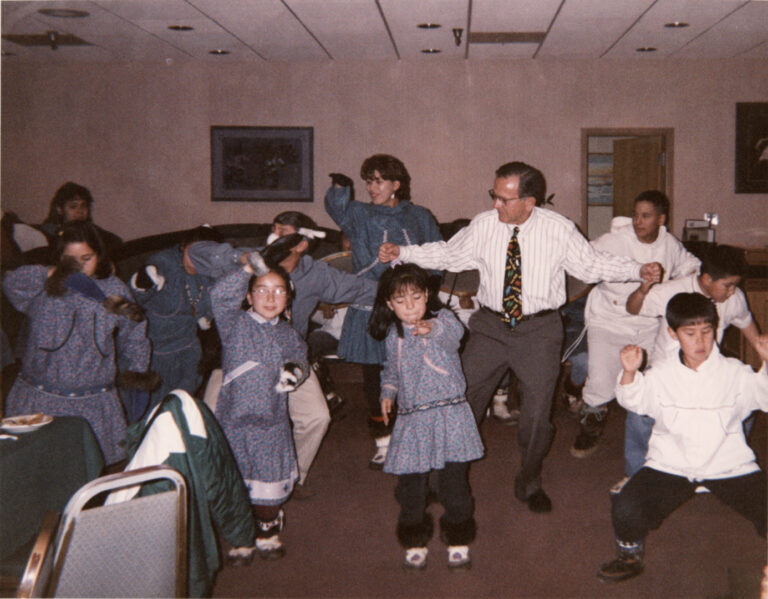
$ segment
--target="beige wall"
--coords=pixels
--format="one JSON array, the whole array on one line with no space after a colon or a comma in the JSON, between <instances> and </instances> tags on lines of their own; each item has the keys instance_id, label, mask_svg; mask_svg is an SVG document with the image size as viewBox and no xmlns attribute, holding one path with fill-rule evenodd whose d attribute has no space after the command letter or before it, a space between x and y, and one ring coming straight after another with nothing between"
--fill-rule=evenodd
<instances>
[{"instance_id":1,"label":"beige wall","mask_svg":"<svg viewBox=\"0 0 768 599\"><path fill-rule=\"evenodd\" d=\"M341 171L355 178L359 199L366 194L357 174L363 158L378 151L400 156L412 173L414 201L430 208L440 222L470 216L491 206L486 195L496 167L509 160L524 160L542 169L555 196L555 209L580 223L585 213L581 191L581 129L587 127L673 127L675 132L673 218L678 236L686 217L702 218L704 212L719 212L718 241L753 246L768 246L768 196L733 194L735 102L768 100L768 64L756 61L700 62L637 61L551 62L398 62L296 65L259 63L213 67L201 64L20 67L4 58L2 68L2 207L33 223L44 219L51 195L63 181L72 180L88 186L96 197L95 221L127 239L201 224L266 221L283 209L302 209L322 225L333 226L323 209L322 200L330 171ZM210 125L314 126L314 203L211 203L209 133Z\"/></svg>"}]
</instances>

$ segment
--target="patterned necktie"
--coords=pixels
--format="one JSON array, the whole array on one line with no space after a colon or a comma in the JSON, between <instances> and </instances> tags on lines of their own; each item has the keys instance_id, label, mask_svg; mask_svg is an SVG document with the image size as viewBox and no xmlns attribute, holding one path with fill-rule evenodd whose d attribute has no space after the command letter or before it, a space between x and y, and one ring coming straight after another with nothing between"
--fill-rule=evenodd
<instances>
[{"instance_id":1,"label":"patterned necktie","mask_svg":"<svg viewBox=\"0 0 768 599\"><path fill-rule=\"evenodd\" d=\"M508 323L511 328L514 328L522 315L521 284L521 267L520 248L517 236L519 228L515 227L507 249L507 256L505 270L504 285L503 308L504 315L503 320Z\"/></svg>"}]
</instances>

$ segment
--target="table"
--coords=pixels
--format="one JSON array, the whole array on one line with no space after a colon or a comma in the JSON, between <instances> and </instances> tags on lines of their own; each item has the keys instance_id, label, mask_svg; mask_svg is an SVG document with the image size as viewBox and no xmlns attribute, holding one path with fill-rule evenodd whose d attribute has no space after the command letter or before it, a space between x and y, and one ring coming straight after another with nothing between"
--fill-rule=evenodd
<instances>
[{"instance_id":1,"label":"table","mask_svg":"<svg viewBox=\"0 0 768 599\"><path fill-rule=\"evenodd\" d=\"M104 465L103 456L94 433L86 420L78 417L55 417L51 423L31 432L17 434L18 440L0 440L0 562L9 559L16 552L35 538L45 510L61 512L73 493L87 482L99 476Z\"/></svg>"}]
</instances>

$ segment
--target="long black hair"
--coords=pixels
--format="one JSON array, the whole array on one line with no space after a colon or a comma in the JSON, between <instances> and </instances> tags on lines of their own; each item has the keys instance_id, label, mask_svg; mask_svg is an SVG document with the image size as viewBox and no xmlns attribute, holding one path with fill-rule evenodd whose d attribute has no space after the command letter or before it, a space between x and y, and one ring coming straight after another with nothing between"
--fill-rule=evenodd
<instances>
[{"instance_id":1,"label":"long black hair","mask_svg":"<svg viewBox=\"0 0 768 599\"><path fill-rule=\"evenodd\" d=\"M374 339L384 340L391 325L395 324L399 336L403 338L403 329L401 321L389 307L387 303L397 292L412 288L428 293L426 311L424 319L434 318L442 305L437 295L430 290L430 275L426 270L413 263L405 263L386 270L379 279L377 293L372 312L368 325L369 332Z\"/></svg>"},{"instance_id":2,"label":"long black hair","mask_svg":"<svg viewBox=\"0 0 768 599\"><path fill-rule=\"evenodd\" d=\"M85 200L88 206L88 221L92 220L91 211L92 213L93 197L88 188L70 181L65 183L59 187L51 201L48 215L44 223L52 223L60 227L64 222L64 217L62 212L66 203L71 200L79 198Z\"/></svg>"},{"instance_id":3,"label":"long black hair","mask_svg":"<svg viewBox=\"0 0 768 599\"><path fill-rule=\"evenodd\" d=\"M105 278L112 274L113 268L112 263L107 253L106 247L95 225L89 221L72 221L63 224L56 235L53 259L54 264L58 264L67 246L72 243L86 243L97 255L97 265L94 274L94 278L101 279Z\"/></svg>"}]
</instances>

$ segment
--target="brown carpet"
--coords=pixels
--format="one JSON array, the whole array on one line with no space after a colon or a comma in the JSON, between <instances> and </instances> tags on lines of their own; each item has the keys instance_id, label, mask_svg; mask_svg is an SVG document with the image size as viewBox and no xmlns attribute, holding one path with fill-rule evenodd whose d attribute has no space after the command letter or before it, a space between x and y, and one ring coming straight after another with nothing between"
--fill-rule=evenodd
<instances>
[{"instance_id":1,"label":"brown carpet","mask_svg":"<svg viewBox=\"0 0 768 599\"><path fill-rule=\"evenodd\" d=\"M596 579L598 566L614 557L608 488L622 476L623 410L613 409L599 450L587 459L571 458L568 449L579 427L576 419L561 407L555 411L556 438L545 464L543 484L555 507L550 514L533 514L512 495L513 481L519 462L515 428L488 419L480 428L487 448L487 457L472 466L470 477L476 502L477 538L471 548L473 566L470 571L450 572L446 566L446 552L436 533L432 538L427 570L415 573L402 571L400 563L403 556L394 534L398 508L393 495L396 477L367 469L374 445L368 435L359 368L339 363L331 368L339 393L347 400L346 417L332 424L308 480L318 495L305 501L291 501L286 505L285 559L269 562L257 559L248 567L222 569L213 590L216 597L460 597L589 598L593 597L714 598L758 597L762 569L766 562L766 541L758 536L751 524L709 495L697 495L666 520L659 530L650 533L646 543L646 571L641 577L612 586ZM764 466L766 453L766 417L760 413L751 440ZM430 508L436 521L442 513L439 504Z\"/></svg>"}]
</instances>

